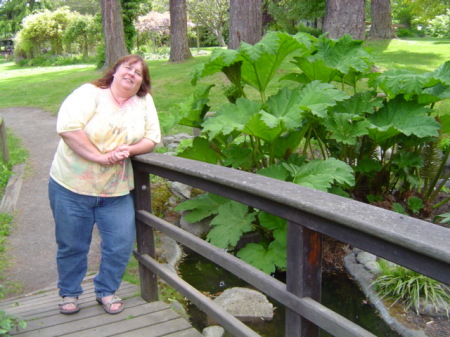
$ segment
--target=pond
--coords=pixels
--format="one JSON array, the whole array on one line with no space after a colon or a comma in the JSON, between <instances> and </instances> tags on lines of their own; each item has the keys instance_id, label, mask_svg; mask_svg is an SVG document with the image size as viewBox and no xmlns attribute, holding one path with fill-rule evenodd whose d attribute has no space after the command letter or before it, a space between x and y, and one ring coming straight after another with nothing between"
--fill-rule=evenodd
<instances>
[{"instance_id":1,"label":"pond","mask_svg":"<svg viewBox=\"0 0 450 337\"><path fill-rule=\"evenodd\" d=\"M389 327L377 313L374 307L368 303L364 294L354 282L348 277L346 273L338 273L336 274L324 274L322 285L322 304L327 307L359 325L377 336L390 337L399 337L400 335L393 331ZM183 279L200 291L215 294L222 292L226 289L232 287L245 287L246 283L230 273L199 255L191 251L183 260L179 267ZM284 309L282 305L270 298L269 299L276 308L273 322L265 322L255 325L248 325L262 336L267 337L284 337ZM193 305L188 308L192 324L200 331L208 325L206 316ZM332 336L322 330L320 337Z\"/></svg>"}]
</instances>

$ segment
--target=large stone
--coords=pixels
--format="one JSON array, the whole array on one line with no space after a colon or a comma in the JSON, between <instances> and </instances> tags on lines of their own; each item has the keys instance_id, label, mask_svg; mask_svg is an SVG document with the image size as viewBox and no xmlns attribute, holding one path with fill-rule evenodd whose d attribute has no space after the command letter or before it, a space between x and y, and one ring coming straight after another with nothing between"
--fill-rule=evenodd
<instances>
[{"instance_id":1,"label":"large stone","mask_svg":"<svg viewBox=\"0 0 450 337\"><path fill-rule=\"evenodd\" d=\"M274 309L272 303L270 303L265 295L257 291L251 289L239 287L235 287L226 290L213 301L222 307L232 315L244 322L251 322L264 320L271 321L274 315L273 311Z\"/></svg>"},{"instance_id":2,"label":"large stone","mask_svg":"<svg viewBox=\"0 0 450 337\"><path fill-rule=\"evenodd\" d=\"M170 185L171 192L181 199L190 199L192 190L192 187L179 182L172 182Z\"/></svg>"},{"instance_id":3,"label":"large stone","mask_svg":"<svg viewBox=\"0 0 450 337\"><path fill-rule=\"evenodd\" d=\"M197 222L193 223L191 223L185 220L184 217L187 213L186 212L182 212L182 216L180 219L179 223L179 227L196 236L199 237L209 232L210 228L210 223L211 219L209 217Z\"/></svg>"},{"instance_id":4,"label":"large stone","mask_svg":"<svg viewBox=\"0 0 450 337\"><path fill-rule=\"evenodd\" d=\"M202 330L202 332L203 336L208 337L224 337L226 336L226 332L225 331L222 327L218 326L210 326Z\"/></svg>"}]
</instances>

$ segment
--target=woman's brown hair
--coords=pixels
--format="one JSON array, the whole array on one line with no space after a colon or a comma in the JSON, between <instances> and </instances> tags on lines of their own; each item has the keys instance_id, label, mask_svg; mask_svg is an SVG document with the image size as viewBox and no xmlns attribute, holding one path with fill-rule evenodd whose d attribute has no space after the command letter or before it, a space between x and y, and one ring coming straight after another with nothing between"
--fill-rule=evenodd
<instances>
[{"instance_id":1,"label":"woman's brown hair","mask_svg":"<svg viewBox=\"0 0 450 337\"><path fill-rule=\"evenodd\" d=\"M151 85L149 70L147 64L141 56L132 54L123 57L118 60L114 66L105 73L103 77L93 81L91 83L98 87L105 89L110 87L114 77L114 73L116 72L120 65L125 64L132 64L140 62L142 67L142 82L140 87L137 93L137 96L142 97L150 93Z\"/></svg>"}]
</instances>

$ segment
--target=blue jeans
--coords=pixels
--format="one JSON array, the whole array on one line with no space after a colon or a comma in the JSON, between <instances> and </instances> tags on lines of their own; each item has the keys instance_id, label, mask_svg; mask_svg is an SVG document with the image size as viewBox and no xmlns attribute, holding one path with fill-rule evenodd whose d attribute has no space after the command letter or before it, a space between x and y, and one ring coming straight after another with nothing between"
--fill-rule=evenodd
<instances>
[{"instance_id":1,"label":"blue jeans","mask_svg":"<svg viewBox=\"0 0 450 337\"><path fill-rule=\"evenodd\" d=\"M59 278L58 283L59 295L67 297L78 297L83 291L81 284L87 271L87 257L91 241L94 223L96 224L101 238L101 259L99 271L94 280L96 296L100 298L114 294L119 287L130 258L136 234L135 223L135 217L133 199L131 194L117 197L102 197L88 196L75 193L65 188L50 178L49 185L49 199L56 227L56 240L58 247L56 259Z\"/></svg>"}]
</instances>

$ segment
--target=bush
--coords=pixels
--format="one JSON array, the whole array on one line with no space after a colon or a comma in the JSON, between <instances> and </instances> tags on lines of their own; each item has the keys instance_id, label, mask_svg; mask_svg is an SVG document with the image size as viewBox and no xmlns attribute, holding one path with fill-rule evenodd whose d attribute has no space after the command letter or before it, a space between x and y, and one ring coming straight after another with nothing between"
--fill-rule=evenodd
<instances>
[{"instance_id":1,"label":"bush","mask_svg":"<svg viewBox=\"0 0 450 337\"><path fill-rule=\"evenodd\" d=\"M417 36L414 32L409 29L401 28L403 29L397 29L396 32L397 37L402 38L410 37L414 37Z\"/></svg>"},{"instance_id":2,"label":"bush","mask_svg":"<svg viewBox=\"0 0 450 337\"><path fill-rule=\"evenodd\" d=\"M309 26L304 25L306 24L300 23L296 26L297 32L306 33L316 37L318 37L322 34L322 30L321 29Z\"/></svg>"},{"instance_id":3,"label":"bush","mask_svg":"<svg viewBox=\"0 0 450 337\"><path fill-rule=\"evenodd\" d=\"M382 272L372 284L381 297L394 300L394 304L401 302L405 305L407 310L412 309L418 314L421 300L432 305L437 312L440 306L450 303L450 288L442 284L435 280L401 266L389 264L386 260L381 259L378 263Z\"/></svg>"},{"instance_id":4,"label":"bush","mask_svg":"<svg viewBox=\"0 0 450 337\"><path fill-rule=\"evenodd\" d=\"M443 38L449 38L450 36L450 9L448 9L446 13L435 17L434 19L430 20L427 29L428 34L432 37Z\"/></svg>"}]
</instances>

